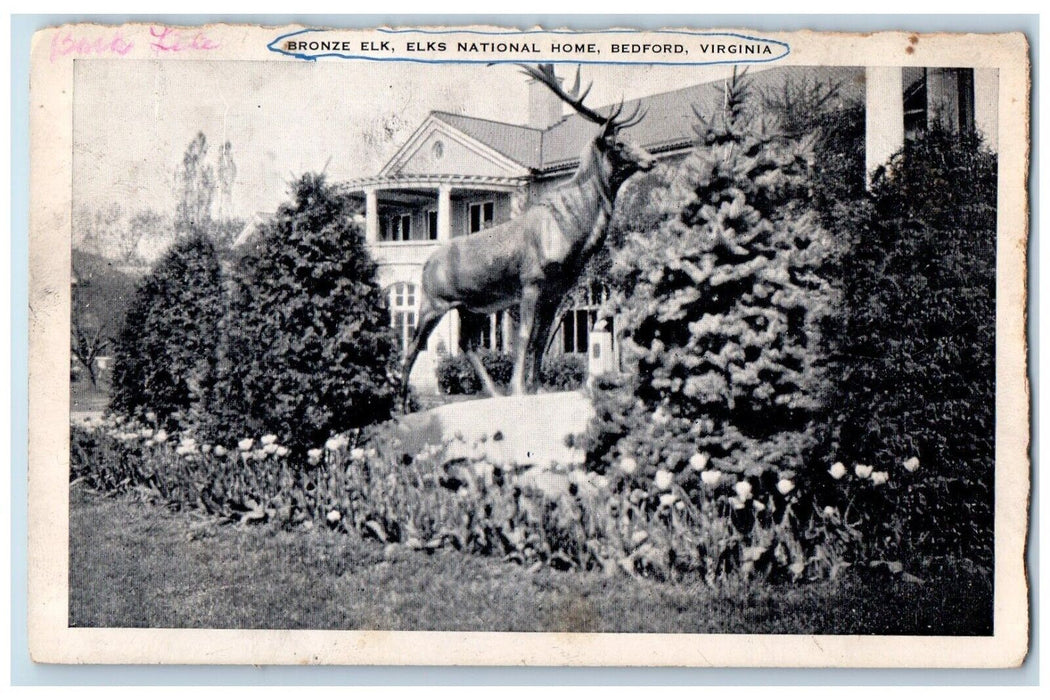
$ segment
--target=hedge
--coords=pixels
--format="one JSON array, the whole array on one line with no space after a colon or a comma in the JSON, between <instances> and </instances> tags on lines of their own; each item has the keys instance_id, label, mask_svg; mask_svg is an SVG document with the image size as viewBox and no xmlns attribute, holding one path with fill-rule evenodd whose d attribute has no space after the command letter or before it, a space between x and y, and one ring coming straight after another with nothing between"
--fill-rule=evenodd
<instances>
[{"instance_id":1,"label":"hedge","mask_svg":"<svg viewBox=\"0 0 1050 700\"><path fill-rule=\"evenodd\" d=\"M574 390L582 387L586 378L586 358L574 355L559 355L546 358L541 367L539 381L540 386L549 390L562 391ZM472 395L482 392L482 384L466 355L461 354L454 356L445 356L441 358L436 369L439 389L442 394L451 395ZM477 352L483 364L497 386L506 387L509 383L513 368L513 358L510 354L484 350Z\"/></svg>"}]
</instances>

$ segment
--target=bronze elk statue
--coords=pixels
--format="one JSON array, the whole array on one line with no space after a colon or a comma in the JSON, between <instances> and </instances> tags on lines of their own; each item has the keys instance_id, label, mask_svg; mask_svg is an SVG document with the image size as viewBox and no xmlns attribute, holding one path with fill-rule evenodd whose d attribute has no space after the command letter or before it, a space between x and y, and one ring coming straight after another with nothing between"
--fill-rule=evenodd
<instances>
[{"instance_id":1,"label":"bronze elk statue","mask_svg":"<svg viewBox=\"0 0 1050 700\"><path fill-rule=\"evenodd\" d=\"M430 256L423 269L419 322L406 352L402 380L402 400L407 400L408 378L418 355L441 318L455 308L485 315L519 305L519 320L514 346L514 362L509 391L516 395L524 394L527 384L536 379L555 316L565 295L572 290L590 257L603 245L618 189L633 174L653 168L654 156L621 136L621 131L640 122L646 116L639 106L625 117L623 101L605 114L583 105L591 84L581 92L579 68L572 88L566 91L555 76L553 65L521 66L528 75L543 84L584 118L600 127L598 133L583 150L575 176L510 221L448 242ZM465 350L487 392L494 396L500 393L473 349Z\"/></svg>"}]
</instances>

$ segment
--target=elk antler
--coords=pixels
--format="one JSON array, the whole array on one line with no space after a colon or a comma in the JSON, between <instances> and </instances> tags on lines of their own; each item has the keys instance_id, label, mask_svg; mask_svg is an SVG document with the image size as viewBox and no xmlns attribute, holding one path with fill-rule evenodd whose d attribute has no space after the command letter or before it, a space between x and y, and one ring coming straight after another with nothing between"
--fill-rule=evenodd
<instances>
[{"instance_id":1,"label":"elk antler","mask_svg":"<svg viewBox=\"0 0 1050 700\"><path fill-rule=\"evenodd\" d=\"M590 83L580 92L581 80L580 66L578 66L573 86L569 91L563 89L554 73L554 63L533 65L519 64L525 74L547 86L553 93L587 120L603 126L605 134L612 134L621 129L636 125L645 117L647 110L643 111L639 102L629 116L621 119L624 108L623 101L606 116L584 105L584 102L594 83Z\"/></svg>"},{"instance_id":2,"label":"elk antler","mask_svg":"<svg viewBox=\"0 0 1050 700\"><path fill-rule=\"evenodd\" d=\"M628 117L620 118L624 108L624 103L622 99L619 104L613 111L608 118L607 124L611 125L613 131L616 131L634 126L641 122L647 114L648 109L643 109L640 100L635 106Z\"/></svg>"}]
</instances>

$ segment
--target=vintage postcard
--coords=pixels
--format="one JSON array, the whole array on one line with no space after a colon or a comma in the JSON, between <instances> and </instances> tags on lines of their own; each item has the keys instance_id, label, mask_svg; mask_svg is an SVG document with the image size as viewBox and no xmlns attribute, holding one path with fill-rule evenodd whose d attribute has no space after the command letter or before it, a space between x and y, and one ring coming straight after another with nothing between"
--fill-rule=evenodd
<instances>
[{"instance_id":1,"label":"vintage postcard","mask_svg":"<svg viewBox=\"0 0 1050 700\"><path fill-rule=\"evenodd\" d=\"M1009 667L1023 663L1028 647L1029 400L1026 341L1030 50L1024 34L777 33L705 26L589 31L463 26L343 28L83 24L47 28L33 37L31 85L29 616L32 659L44 663Z\"/></svg>"}]
</instances>

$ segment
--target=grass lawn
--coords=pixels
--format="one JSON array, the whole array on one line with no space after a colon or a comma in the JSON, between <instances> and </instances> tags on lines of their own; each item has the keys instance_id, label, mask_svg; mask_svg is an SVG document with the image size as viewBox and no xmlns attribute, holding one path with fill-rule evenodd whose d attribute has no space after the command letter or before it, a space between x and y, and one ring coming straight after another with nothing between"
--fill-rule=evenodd
<instances>
[{"instance_id":1,"label":"grass lawn","mask_svg":"<svg viewBox=\"0 0 1050 700\"><path fill-rule=\"evenodd\" d=\"M70 626L138 627L429 630L882 634L991 634L991 584L982 577L961 572L920 585L884 577L848 573L841 581L799 586L752 585L717 591L699 584L666 584L595 573L561 572L545 569L532 573L517 565L451 551L432 555L400 549L385 557L382 544L328 531L273 532L264 527L220 525L190 513L175 513L126 497L102 497L75 485L71 493L70 530Z\"/></svg>"}]
</instances>

